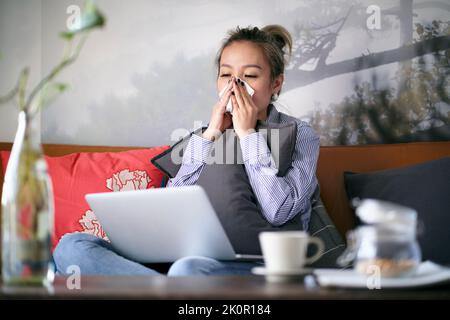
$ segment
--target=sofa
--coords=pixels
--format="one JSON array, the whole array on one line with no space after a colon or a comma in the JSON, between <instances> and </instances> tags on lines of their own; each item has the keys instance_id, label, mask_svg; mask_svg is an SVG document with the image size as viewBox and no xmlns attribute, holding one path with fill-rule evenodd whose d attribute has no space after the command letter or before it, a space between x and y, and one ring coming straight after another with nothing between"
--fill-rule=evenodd
<instances>
[{"instance_id":1,"label":"sofa","mask_svg":"<svg viewBox=\"0 0 450 320\"><path fill-rule=\"evenodd\" d=\"M318 163L317 174L320 186L320 195L324 205L330 217L340 234L344 239L347 232L355 226L355 219L345 190L344 173L348 171L362 173L400 167L417 164L432 160L450 156L450 141L443 142L422 142L395 144L348 146L321 146ZM91 146L74 145L45 144L44 149L45 154L49 156L61 156L73 153L84 152L116 152L137 149L133 147ZM0 143L0 151L11 149L12 143ZM3 175L2 168L0 165L0 185L3 185Z\"/></svg>"},{"instance_id":2,"label":"sofa","mask_svg":"<svg viewBox=\"0 0 450 320\"><path fill-rule=\"evenodd\" d=\"M347 171L360 172L369 172L405 166L450 156L450 141L443 142L423 142L392 144L351 146L321 146L317 170L317 174L321 190L321 198L331 218L342 236L348 231L354 227L354 217L345 190L343 173ZM136 147L94 146L51 144L44 144L44 154L51 156L60 156L80 152L114 152L130 150ZM12 149L12 143L0 143L0 151ZM0 185L3 185L3 173L0 165Z\"/></svg>"}]
</instances>

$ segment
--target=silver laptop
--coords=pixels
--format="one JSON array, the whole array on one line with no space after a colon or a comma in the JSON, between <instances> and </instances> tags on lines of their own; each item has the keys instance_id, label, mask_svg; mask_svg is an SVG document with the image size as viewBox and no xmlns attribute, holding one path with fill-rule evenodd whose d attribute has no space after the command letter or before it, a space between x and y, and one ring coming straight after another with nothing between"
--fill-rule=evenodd
<instances>
[{"instance_id":1,"label":"silver laptop","mask_svg":"<svg viewBox=\"0 0 450 320\"><path fill-rule=\"evenodd\" d=\"M114 192L87 194L86 199L94 213L97 217L116 251L123 256L141 263L153 263L172 262L180 258L188 256L203 256L221 260L261 260L263 256L236 254L210 202L206 193L202 187L194 185L181 187L160 188L134 191Z\"/></svg>"}]
</instances>

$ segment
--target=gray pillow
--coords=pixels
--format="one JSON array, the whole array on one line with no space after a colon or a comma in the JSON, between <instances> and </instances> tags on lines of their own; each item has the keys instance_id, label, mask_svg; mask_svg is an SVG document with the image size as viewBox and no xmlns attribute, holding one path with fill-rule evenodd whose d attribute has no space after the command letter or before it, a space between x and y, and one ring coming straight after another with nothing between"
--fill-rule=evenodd
<instances>
[{"instance_id":1,"label":"gray pillow","mask_svg":"<svg viewBox=\"0 0 450 320\"><path fill-rule=\"evenodd\" d=\"M171 159L181 159L183 155L185 149L190 139L193 134L198 134L206 129L206 127L202 127L192 132L188 135L178 141L169 148L155 157L151 159L151 163L156 167L162 171L171 178L175 177L180 168L181 163L176 163Z\"/></svg>"},{"instance_id":2,"label":"gray pillow","mask_svg":"<svg viewBox=\"0 0 450 320\"><path fill-rule=\"evenodd\" d=\"M419 222L425 228L424 233L419 235L418 239L422 252L422 260L430 260L437 263L450 265L450 251L446 246L450 241L450 216L449 212L450 204L450 156L441 159L429 161L413 165L367 173L358 173L344 172L346 190L349 200L356 198L370 198L389 201L413 208L417 210Z\"/></svg>"},{"instance_id":3,"label":"gray pillow","mask_svg":"<svg viewBox=\"0 0 450 320\"><path fill-rule=\"evenodd\" d=\"M296 230L302 229L302 222L299 215L280 227L274 227L264 218L258 206L257 201L245 170L240 153L234 151L234 164L206 164L197 182L197 184L204 188L232 244L237 253L248 254L261 254L258 236L261 231L273 231ZM234 146L238 143L237 137L227 137L223 134L218 141L219 146L223 143L225 150L225 154L231 150L234 150ZM296 131L291 131L291 125L283 128L278 127L282 131L288 131L292 134L296 134ZM280 144L280 154L285 154L290 152L290 148L284 150ZM292 154L289 158L289 166L292 161Z\"/></svg>"},{"instance_id":4,"label":"gray pillow","mask_svg":"<svg viewBox=\"0 0 450 320\"><path fill-rule=\"evenodd\" d=\"M316 268L335 268L339 267L337 264L337 258L342 254L345 249L345 243L343 239L329 216L323 203L320 196L319 186L315 191L311 199L312 209L309 226L309 234L320 238L324 242L325 248L321 257L311 265ZM309 255L313 254L309 249L307 254Z\"/></svg>"}]
</instances>

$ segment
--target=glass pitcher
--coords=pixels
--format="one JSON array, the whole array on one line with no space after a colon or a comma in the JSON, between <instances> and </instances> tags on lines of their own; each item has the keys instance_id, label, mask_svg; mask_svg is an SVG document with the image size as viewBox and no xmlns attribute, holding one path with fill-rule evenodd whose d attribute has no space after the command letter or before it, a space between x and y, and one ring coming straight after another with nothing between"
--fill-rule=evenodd
<instances>
[{"instance_id":1,"label":"glass pitcher","mask_svg":"<svg viewBox=\"0 0 450 320\"><path fill-rule=\"evenodd\" d=\"M381 276L388 277L405 276L414 272L421 261L421 250L416 238L417 230L417 212L413 209L388 202L370 199L366 199L361 202L357 208L356 213L365 225L357 228L347 234L348 248L338 260L338 263L342 266L347 265L352 262L354 268L357 272L366 274L378 271Z\"/></svg>"}]
</instances>

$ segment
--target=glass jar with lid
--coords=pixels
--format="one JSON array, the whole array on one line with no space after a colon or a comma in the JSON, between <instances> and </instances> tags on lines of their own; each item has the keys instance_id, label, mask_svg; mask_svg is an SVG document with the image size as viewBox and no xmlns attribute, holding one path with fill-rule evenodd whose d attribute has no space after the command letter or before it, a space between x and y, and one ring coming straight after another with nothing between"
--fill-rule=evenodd
<instances>
[{"instance_id":1,"label":"glass jar with lid","mask_svg":"<svg viewBox=\"0 0 450 320\"><path fill-rule=\"evenodd\" d=\"M363 274L378 272L381 276L388 277L392 277L408 275L414 272L421 261L421 252L420 247L417 241L417 212L413 209L388 202L370 199L362 200L358 206L356 212L358 216L364 224L347 234L348 245L347 249L337 262L343 266L353 261L354 270Z\"/></svg>"}]
</instances>

